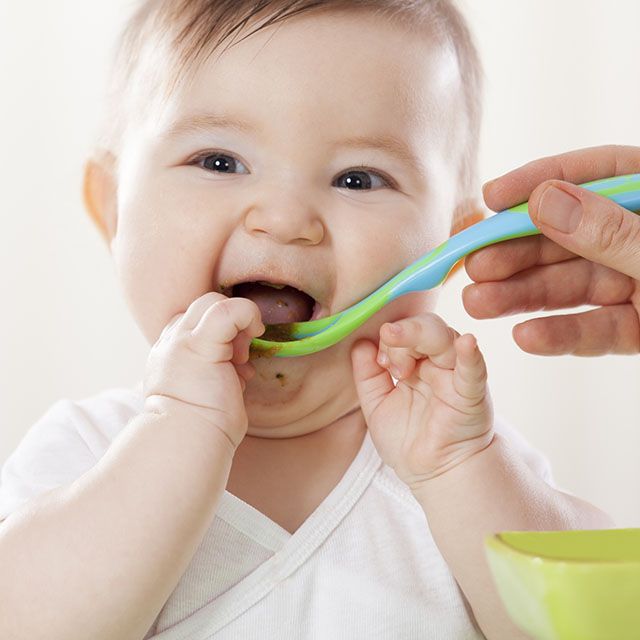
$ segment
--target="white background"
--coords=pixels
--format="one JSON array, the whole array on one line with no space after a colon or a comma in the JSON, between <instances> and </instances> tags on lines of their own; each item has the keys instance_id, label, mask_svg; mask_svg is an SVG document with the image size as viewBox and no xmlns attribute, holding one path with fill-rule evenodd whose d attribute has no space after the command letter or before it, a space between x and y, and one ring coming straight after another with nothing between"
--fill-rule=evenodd
<instances>
[{"instance_id":1,"label":"white background","mask_svg":"<svg viewBox=\"0 0 640 640\"><path fill-rule=\"evenodd\" d=\"M109 387L135 384L141 377L148 348L121 299L107 250L83 210L81 199L81 168L94 136L112 42L133 5L122 0L77 0L22 2L0 0L0 463L6 459L30 425L59 397L79 399ZM480 177L486 180L534 158L580 147L609 143L640 144L639 26L640 3L634 0L468 0L462 5L470 19L484 60L487 81ZM463 312L459 292L468 281L462 273L446 286L440 311L457 330L475 332L487 357L496 409L550 457L558 484L608 510L621 526L640 526L640 357L540 358L518 351L510 337L514 320L474 321Z\"/></svg>"}]
</instances>

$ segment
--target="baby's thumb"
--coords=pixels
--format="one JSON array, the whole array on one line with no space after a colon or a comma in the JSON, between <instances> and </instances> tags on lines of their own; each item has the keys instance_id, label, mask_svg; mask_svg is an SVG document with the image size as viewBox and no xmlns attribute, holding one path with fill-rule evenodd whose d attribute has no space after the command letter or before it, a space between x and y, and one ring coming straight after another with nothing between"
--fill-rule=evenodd
<instances>
[{"instance_id":1,"label":"baby's thumb","mask_svg":"<svg viewBox=\"0 0 640 640\"><path fill-rule=\"evenodd\" d=\"M351 353L353 375L357 393L364 416L366 421L383 399L395 388L392 378L386 369L382 368L377 362L377 348L370 340L360 340L354 344Z\"/></svg>"},{"instance_id":2,"label":"baby's thumb","mask_svg":"<svg viewBox=\"0 0 640 640\"><path fill-rule=\"evenodd\" d=\"M594 262L604 265L640 280L640 216L625 209L609 199L567 182L552 180L542 184L532 193L529 203L529 213L535 225L549 238L569 250Z\"/></svg>"}]
</instances>

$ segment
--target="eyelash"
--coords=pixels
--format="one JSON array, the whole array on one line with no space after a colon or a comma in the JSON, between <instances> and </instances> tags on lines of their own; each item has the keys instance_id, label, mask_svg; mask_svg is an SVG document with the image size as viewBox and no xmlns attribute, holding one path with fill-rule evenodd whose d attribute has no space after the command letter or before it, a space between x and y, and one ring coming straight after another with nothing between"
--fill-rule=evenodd
<instances>
[{"instance_id":1,"label":"eyelash","mask_svg":"<svg viewBox=\"0 0 640 640\"><path fill-rule=\"evenodd\" d=\"M377 177L385 183L382 188L396 188L395 182L390 178L378 171L366 166L355 166L341 173L335 181L350 173L356 173L360 172L369 173ZM209 157L216 156L221 156L233 159L234 161L239 162L234 156L228 153L220 151L206 151L196 156L187 163L190 165L197 166L208 172L225 174L222 172L217 172L211 169L204 168L201 163ZM371 188L369 189L347 189L351 191L372 191L377 189Z\"/></svg>"}]
</instances>

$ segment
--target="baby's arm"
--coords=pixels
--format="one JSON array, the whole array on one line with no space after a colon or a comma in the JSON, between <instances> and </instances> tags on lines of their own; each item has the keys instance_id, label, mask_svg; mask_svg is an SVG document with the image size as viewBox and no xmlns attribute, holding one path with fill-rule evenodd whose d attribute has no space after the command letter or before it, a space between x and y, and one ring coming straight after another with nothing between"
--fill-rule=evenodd
<instances>
[{"instance_id":1,"label":"baby's arm","mask_svg":"<svg viewBox=\"0 0 640 640\"><path fill-rule=\"evenodd\" d=\"M356 344L352 355L356 385L372 439L382 458L410 488L426 515L434 540L470 604L480 628L489 640L515 640L526 637L510 621L494 587L482 543L486 536L502 530L554 530L574 528L600 528L613 526L608 516L587 503L554 489L533 473L524 461L494 429L492 406L486 384L487 377L484 360L473 336L461 336L432 313L381 326L379 347L366 340ZM399 381L395 388L387 370L391 370Z\"/></svg>"},{"instance_id":2,"label":"baby's arm","mask_svg":"<svg viewBox=\"0 0 640 640\"><path fill-rule=\"evenodd\" d=\"M98 464L76 481L36 498L0 524L0 638L14 640L88 640L142 640L186 569L211 522L228 477L235 449L246 433L247 421L242 395L244 382L252 373L247 361L249 340L263 331L257 306L244 299L229 300L217 293L197 299L188 310L172 322L151 350L145 381L145 410L127 425Z\"/></svg>"},{"instance_id":3,"label":"baby's arm","mask_svg":"<svg viewBox=\"0 0 640 640\"><path fill-rule=\"evenodd\" d=\"M608 528L615 526L608 516L588 503L554 489L537 476L511 448L506 440L499 434L495 434L491 445L445 473L428 481L414 494L428 518L429 525L434 539L471 606L477 621L489 640L512 640L529 637L514 629L495 590L484 553L483 540L487 535L506 530L547 530Z\"/></svg>"}]
</instances>

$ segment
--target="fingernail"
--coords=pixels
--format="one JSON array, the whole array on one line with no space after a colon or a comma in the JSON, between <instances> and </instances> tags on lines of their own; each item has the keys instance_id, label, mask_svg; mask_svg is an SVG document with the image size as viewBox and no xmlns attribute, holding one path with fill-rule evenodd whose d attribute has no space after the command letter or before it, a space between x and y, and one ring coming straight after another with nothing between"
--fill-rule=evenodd
<instances>
[{"instance_id":1,"label":"fingernail","mask_svg":"<svg viewBox=\"0 0 640 640\"><path fill-rule=\"evenodd\" d=\"M393 366L390 371L391 375L395 378L398 379L401 377L401 373L398 367L397 366Z\"/></svg>"},{"instance_id":2,"label":"fingernail","mask_svg":"<svg viewBox=\"0 0 640 640\"><path fill-rule=\"evenodd\" d=\"M571 233L576 230L580 222L582 215L582 206L579 200L570 195L565 191L553 186L549 186L543 193L540 200L539 209L539 220L543 223L563 233Z\"/></svg>"},{"instance_id":3,"label":"fingernail","mask_svg":"<svg viewBox=\"0 0 640 640\"><path fill-rule=\"evenodd\" d=\"M389 363L389 358L387 354L383 352L381 352L378 356L377 362L378 361L379 366L386 367Z\"/></svg>"}]
</instances>

